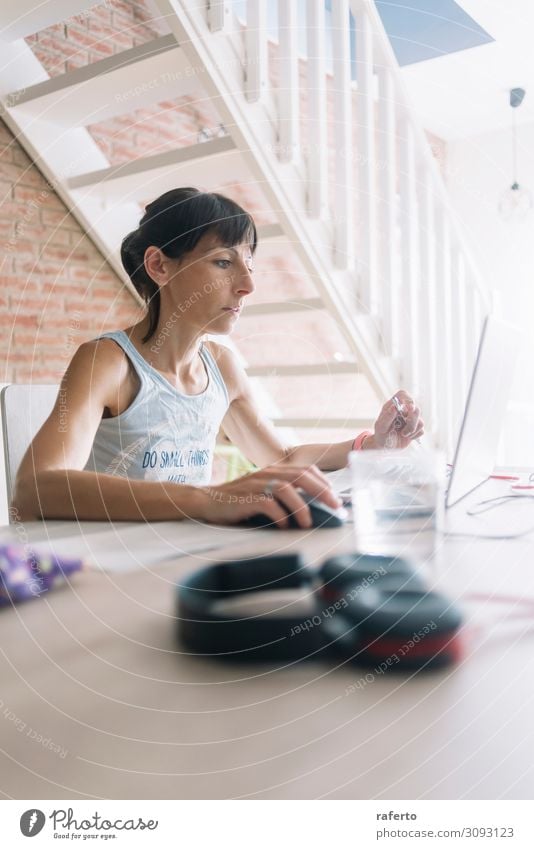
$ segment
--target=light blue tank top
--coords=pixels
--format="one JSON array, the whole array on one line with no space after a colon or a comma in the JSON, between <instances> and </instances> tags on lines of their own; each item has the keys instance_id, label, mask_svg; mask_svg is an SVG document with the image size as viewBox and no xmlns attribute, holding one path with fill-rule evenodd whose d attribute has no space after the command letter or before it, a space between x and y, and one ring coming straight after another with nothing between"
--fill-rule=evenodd
<instances>
[{"instance_id":1,"label":"light blue tank top","mask_svg":"<svg viewBox=\"0 0 534 849\"><path fill-rule=\"evenodd\" d=\"M103 334L100 338L111 338L121 347L132 364L140 380L140 390L129 407L118 416L101 420L95 436L90 457L84 469L136 479L167 481L200 486L210 484L214 447L221 422L229 406L228 392L217 364L205 345L201 344L200 353L208 378L207 388L198 395L186 395L175 388L141 356L123 330Z\"/></svg>"}]
</instances>

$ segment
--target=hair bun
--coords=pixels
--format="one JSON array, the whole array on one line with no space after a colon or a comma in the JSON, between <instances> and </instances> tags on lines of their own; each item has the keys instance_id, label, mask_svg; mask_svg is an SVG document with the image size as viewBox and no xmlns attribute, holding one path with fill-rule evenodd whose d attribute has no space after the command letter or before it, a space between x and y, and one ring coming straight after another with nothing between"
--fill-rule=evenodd
<instances>
[{"instance_id":1,"label":"hair bun","mask_svg":"<svg viewBox=\"0 0 534 849\"><path fill-rule=\"evenodd\" d=\"M133 280L139 271L140 266L144 265L144 251L142 257L138 241L139 235L139 230L134 230L124 237L121 244L121 259L124 267L128 274Z\"/></svg>"}]
</instances>

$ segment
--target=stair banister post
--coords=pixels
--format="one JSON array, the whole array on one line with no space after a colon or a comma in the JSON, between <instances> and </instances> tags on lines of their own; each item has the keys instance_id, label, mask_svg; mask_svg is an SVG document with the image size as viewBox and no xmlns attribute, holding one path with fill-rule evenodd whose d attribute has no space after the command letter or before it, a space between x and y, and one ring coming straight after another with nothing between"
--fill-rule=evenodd
<instances>
[{"instance_id":1,"label":"stair banister post","mask_svg":"<svg viewBox=\"0 0 534 849\"><path fill-rule=\"evenodd\" d=\"M332 5L332 53L334 97L335 167L334 210L334 261L337 267L346 269L352 266L355 247L354 220L354 203L352 137L352 97L351 74L349 6L348 0L335 0Z\"/></svg>"},{"instance_id":2,"label":"stair banister post","mask_svg":"<svg viewBox=\"0 0 534 849\"><path fill-rule=\"evenodd\" d=\"M299 125L300 103L299 90L300 86L298 58L298 42L297 3L284 0L279 0L278 7L278 19L280 62L280 77L278 85L279 157L281 162L292 162L299 147Z\"/></svg>"},{"instance_id":3,"label":"stair banister post","mask_svg":"<svg viewBox=\"0 0 534 849\"><path fill-rule=\"evenodd\" d=\"M441 378L438 360L436 276L435 198L431 176L423 163L418 179L420 250L421 286L420 307L420 322L423 332L421 351L421 396L422 412L427 431L432 432L437 428L438 418L437 400Z\"/></svg>"},{"instance_id":4,"label":"stair banister post","mask_svg":"<svg viewBox=\"0 0 534 849\"><path fill-rule=\"evenodd\" d=\"M245 30L246 60L245 69L245 89L246 97L249 102L258 102L267 89L268 83L267 23L266 0L247 0L247 24Z\"/></svg>"},{"instance_id":5,"label":"stair banister post","mask_svg":"<svg viewBox=\"0 0 534 849\"><path fill-rule=\"evenodd\" d=\"M396 253L397 243L396 237L398 208L396 187L397 173L396 126L394 84L391 72L386 67L380 66L378 72L379 88L377 150L377 160L380 164L378 171L378 186L379 202L378 206L377 285L381 292L380 299L380 313L384 348L386 353L395 358L400 358L400 323L399 284Z\"/></svg>"},{"instance_id":6,"label":"stair banister post","mask_svg":"<svg viewBox=\"0 0 534 849\"><path fill-rule=\"evenodd\" d=\"M306 144L307 160L307 199L309 215L314 218L322 218L327 212L327 188L328 166L326 119L325 14L324 0L307 0L307 51L308 75L307 79L308 93L308 122L309 132Z\"/></svg>"},{"instance_id":7,"label":"stair banister post","mask_svg":"<svg viewBox=\"0 0 534 849\"><path fill-rule=\"evenodd\" d=\"M377 287L377 229L376 196L377 187L376 172L375 103L375 84L373 68L373 29L366 2L357 4L355 13L356 27L357 125L357 155L359 189L358 193L359 221L359 256L361 272L360 296L365 309L372 313L377 313L379 308L379 295Z\"/></svg>"},{"instance_id":8,"label":"stair banister post","mask_svg":"<svg viewBox=\"0 0 534 849\"><path fill-rule=\"evenodd\" d=\"M400 152L399 157L400 225L402 247L402 286L401 290L402 354L402 371L407 390L417 395L419 388L419 359L421 324L419 317L419 281L418 226L416 183L415 141L410 116L403 114L399 123L400 136L399 141Z\"/></svg>"},{"instance_id":9,"label":"stair banister post","mask_svg":"<svg viewBox=\"0 0 534 849\"><path fill-rule=\"evenodd\" d=\"M208 0L207 8L208 16L208 24L211 32L216 32L225 30L227 27L231 16L232 6L231 0Z\"/></svg>"}]
</instances>

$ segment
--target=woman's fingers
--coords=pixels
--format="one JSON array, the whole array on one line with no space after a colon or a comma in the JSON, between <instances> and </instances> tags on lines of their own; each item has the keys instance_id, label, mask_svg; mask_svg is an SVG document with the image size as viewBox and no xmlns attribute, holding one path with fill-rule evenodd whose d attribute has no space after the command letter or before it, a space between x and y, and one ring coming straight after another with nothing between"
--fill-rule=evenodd
<instances>
[{"instance_id":1,"label":"woman's fingers","mask_svg":"<svg viewBox=\"0 0 534 849\"><path fill-rule=\"evenodd\" d=\"M311 527L312 521L310 511L303 498L291 484L280 482L273 489L273 496L289 515L293 516L298 525L302 527Z\"/></svg>"},{"instance_id":2,"label":"woman's fingers","mask_svg":"<svg viewBox=\"0 0 534 849\"><path fill-rule=\"evenodd\" d=\"M305 500L298 491L297 487L305 491L307 495L322 501L334 509L340 507L341 502L333 492L327 479L316 467L280 466L272 466L253 473L221 486L212 491L214 503L214 521L221 519L235 523L239 522L258 514L263 514L279 527L284 528L289 524L288 516L293 515L298 525L302 527L311 527L312 523L310 512ZM215 504L221 505L218 509Z\"/></svg>"},{"instance_id":3,"label":"woman's fingers","mask_svg":"<svg viewBox=\"0 0 534 849\"><path fill-rule=\"evenodd\" d=\"M424 424L420 418L420 410L410 395L404 390L399 390L391 399L384 404L375 424L375 442L378 447L395 448L404 447L412 440L418 438L423 432Z\"/></svg>"},{"instance_id":4,"label":"woman's fingers","mask_svg":"<svg viewBox=\"0 0 534 849\"><path fill-rule=\"evenodd\" d=\"M415 405L414 400L409 393L401 389L396 392L394 397L396 397L399 403L404 407L408 405Z\"/></svg>"},{"instance_id":5,"label":"woman's fingers","mask_svg":"<svg viewBox=\"0 0 534 849\"><path fill-rule=\"evenodd\" d=\"M263 514L272 520L274 524L281 528L287 528L289 525L288 513L274 494L279 485L273 485L273 495L269 493L263 498L254 503L253 507L247 513L246 518L259 514Z\"/></svg>"},{"instance_id":6,"label":"woman's fingers","mask_svg":"<svg viewBox=\"0 0 534 849\"><path fill-rule=\"evenodd\" d=\"M397 400L398 408L396 404L397 414L404 419L404 426L399 428L400 434L403 438L412 440L422 435L424 424L420 417L420 410L410 395L404 390L399 390L394 396Z\"/></svg>"},{"instance_id":7,"label":"woman's fingers","mask_svg":"<svg viewBox=\"0 0 534 849\"><path fill-rule=\"evenodd\" d=\"M236 480L210 490L209 494L212 501L212 508L209 512L209 521L220 521L237 524L255 515L262 514L266 516L275 524L282 528L288 527L288 513L273 494L279 485L279 481L265 478L257 473Z\"/></svg>"},{"instance_id":8,"label":"woman's fingers","mask_svg":"<svg viewBox=\"0 0 534 849\"><path fill-rule=\"evenodd\" d=\"M328 480L324 474L315 466L307 467L287 466L285 467L277 466L265 468L260 474L268 479L273 478L285 481L295 487L300 487L309 495L320 500L335 509L341 505L341 501L334 493Z\"/></svg>"},{"instance_id":9,"label":"woman's fingers","mask_svg":"<svg viewBox=\"0 0 534 849\"><path fill-rule=\"evenodd\" d=\"M397 409L393 401L391 400L385 403L375 423L375 432L382 434L386 434L391 428L396 418L399 414Z\"/></svg>"},{"instance_id":10,"label":"woman's fingers","mask_svg":"<svg viewBox=\"0 0 534 849\"><path fill-rule=\"evenodd\" d=\"M420 409L412 404L408 406L405 418L406 424L401 432L403 436L410 437L415 434L419 426L420 416Z\"/></svg>"},{"instance_id":11,"label":"woman's fingers","mask_svg":"<svg viewBox=\"0 0 534 849\"><path fill-rule=\"evenodd\" d=\"M260 470L260 473L268 474L272 472L276 476L279 472L283 472L285 478L301 474L304 472L308 473L324 486L330 486L328 478L316 465L304 466L286 464L282 465L275 464L275 465Z\"/></svg>"},{"instance_id":12,"label":"woman's fingers","mask_svg":"<svg viewBox=\"0 0 534 849\"><path fill-rule=\"evenodd\" d=\"M424 423L421 423L421 424L418 428L413 437L413 439L417 439L424 435Z\"/></svg>"}]
</instances>

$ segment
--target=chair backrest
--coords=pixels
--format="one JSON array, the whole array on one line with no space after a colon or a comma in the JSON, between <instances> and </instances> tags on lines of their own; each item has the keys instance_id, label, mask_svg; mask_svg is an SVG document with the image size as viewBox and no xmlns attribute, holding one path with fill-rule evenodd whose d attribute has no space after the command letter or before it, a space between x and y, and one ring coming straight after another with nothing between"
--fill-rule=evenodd
<instances>
[{"instance_id":1,"label":"chair backrest","mask_svg":"<svg viewBox=\"0 0 534 849\"><path fill-rule=\"evenodd\" d=\"M27 449L36 434L50 414L54 405L59 387L54 385L11 384L1 390L0 395L4 449L5 473L8 505L10 503L13 488L18 468Z\"/></svg>"}]
</instances>

